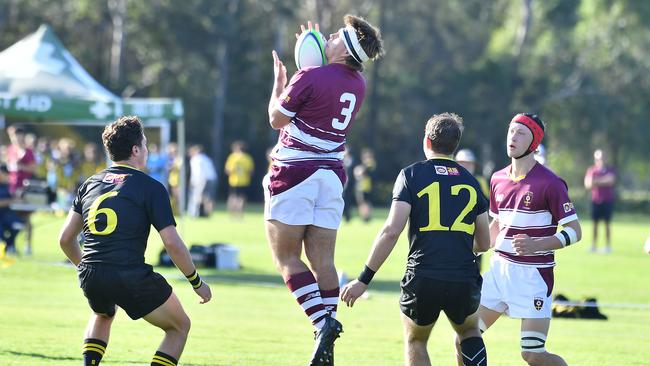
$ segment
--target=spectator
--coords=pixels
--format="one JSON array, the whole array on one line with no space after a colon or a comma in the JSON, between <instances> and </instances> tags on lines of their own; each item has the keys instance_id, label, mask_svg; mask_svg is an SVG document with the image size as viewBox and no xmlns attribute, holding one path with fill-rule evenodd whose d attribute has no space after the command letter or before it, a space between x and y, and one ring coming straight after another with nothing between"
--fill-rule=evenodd
<instances>
[{"instance_id":1,"label":"spectator","mask_svg":"<svg viewBox=\"0 0 650 366\"><path fill-rule=\"evenodd\" d=\"M167 177L168 189L172 199L171 202L174 213L178 213L180 206L180 197L181 193L180 188L180 181L181 167L183 163L183 158L178 155L178 145L175 143L171 143L167 145L167 170L168 172Z\"/></svg>"},{"instance_id":2,"label":"spectator","mask_svg":"<svg viewBox=\"0 0 650 366\"><path fill-rule=\"evenodd\" d=\"M614 168L606 165L606 155L600 148L594 152L594 165L589 167L585 175L584 182L586 189L591 190L592 214L593 224L593 240L590 252L596 252L598 235L598 230L599 222L603 220L605 227L605 246L603 253L607 254L611 252L611 236L610 223L613 213L613 207L615 199L615 192L614 188L616 181L616 172Z\"/></svg>"},{"instance_id":3,"label":"spectator","mask_svg":"<svg viewBox=\"0 0 650 366\"><path fill-rule=\"evenodd\" d=\"M7 149L7 166L9 174L9 188L11 193L15 194L17 190L21 189L25 180L31 178L36 168L36 163L33 150L26 145L25 140L25 131L20 127L12 126L7 127L7 131L11 143Z\"/></svg>"},{"instance_id":4,"label":"spectator","mask_svg":"<svg viewBox=\"0 0 650 366\"><path fill-rule=\"evenodd\" d=\"M93 143L88 143L84 145L83 156L83 160L80 166L79 170L78 183L80 184L90 177L103 170L106 165L105 161L101 158L98 152L98 148L97 144Z\"/></svg>"},{"instance_id":5,"label":"spectator","mask_svg":"<svg viewBox=\"0 0 650 366\"><path fill-rule=\"evenodd\" d=\"M168 157L166 154L160 152L158 146L152 143L148 145L149 155L147 162L147 169L150 176L156 180L160 182L167 188L168 184L168 164L169 166Z\"/></svg>"},{"instance_id":6,"label":"spectator","mask_svg":"<svg viewBox=\"0 0 650 366\"><path fill-rule=\"evenodd\" d=\"M242 141L234 141L231 147L232 152L228 157L225 164L225 172L228 176L229 192L227 203L228 210L233 218L242 218L248 188L251 182L251 178L254 168L254 162L250 155L244 151L245 146Z\"/></svg>"},{"instance_id":7,"label":"spectator","mask_svg":"<svg viewBox=\"0 0 650 366\"><path fill-rule=\"evenodd\" d=\"M455 160L462 166L470 172L478 181L480 185L482 191L485 197L489 198L489 186L485 177L476 173L476 166L477 168L476 158L473 152L469 149L461 149L456 153Z\"/></svg>"},{"instance_id":8,"label":"spectator","mask_svg":"<svg viewBox=\"0 0 650 366\"><path fill-rule=\"evenodd\" d=\"M14 197L19 197L25 180L32 178L36 168L36 162L33 150L27 147L25 141L25 131L20 127L11 125L6 129L11 143L7 148L7 161L9 192ZM30 217L31 212L19 212L19 214L25 223L26 244L25 255L31 255L32 251L32 229Z\"/></svg>"},{"instance_id":9,"label":"spectator","mask_svg":"<svg viewBox=\"0 0 650 366\"><path fill-rule=\"evenodd\" d=\"M207 155L203 153L203 147L200 145L194 145L189 148L190 164L190 180L189 184L190 192L190 200L188 210L188 214L193 217L203 216L208 216L213 210L213 206L215 198L217 181L217 175L215 167L212 161Z\"/></svg>"},{"instance_id":10,"label":"spectator","mask_svg":"<svg viewBox=\"0 0 650 366\"><path fill-rule=\"evenodd\" d=\"M61 207L68 207L72 202L77 187L80 174L77 157L75 153L75 142L68 138L61 138L58 143L58 158L55 165L56 177L57 197L59 198Z\"/></svg>"},{"instance_id":11,"label":"spectator","mask_svg":"<svg viewBox=\"0 0 650 366\"><path fill-rule=\"evenodd\" d=\"M371 220L372 210L371 194L373 187L373 181L372 177L376 167L376 163L372 151L368 149L363 149L361 155L361 164L357 165L353 170L354 177L356 182L355 188L356 198L359 210L359 213L363 221L367 222Z\"/></svg>"},{"instance_id":12,"label":"spectator","mask_svg":"<svg viewBox=\"0 0 650 366\"><path fill-rule=\"evenodd\" d=\"M11 254L16 252L15 243L15 239L20 229L24 226L22 218L16 214L17 213L10 208L11 203L15 200L10 193L9 188L9 173L6 165L0 165L0 238L5 244L5 252Z\"/></svg>"}]
</instances>

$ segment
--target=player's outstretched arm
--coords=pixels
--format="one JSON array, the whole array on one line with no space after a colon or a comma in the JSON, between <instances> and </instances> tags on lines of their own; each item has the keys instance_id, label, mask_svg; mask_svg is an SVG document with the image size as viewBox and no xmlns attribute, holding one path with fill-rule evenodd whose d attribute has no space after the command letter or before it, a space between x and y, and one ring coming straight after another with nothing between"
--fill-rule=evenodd
<instances>
[{"instance_id":1,"label":"player's outstretched arm","mask_svg":"<svg viewBox=\"0 0 650 366\"><path fill-rule=\"evenodd\" d=\"M283 63L279 58L275 50L273 50L272 53L274 65L274 83L268 107L269 121L272 128L277 129L284 127L291 121L291 118L282 113L278 108L280 101L279 99L285 89L287 82L286 68Z\"/></svg>"},{"instance_id":2,"label":"player's outstretched arm","mask_svg":"<svg viewBox=\"0 0 650 366\"><path fill-rule=\"evenodd\" d=\"M489 250L491 245L490 234L490 225L488 221L488 213L484 212L477 217L475 223L474 245L473 250L475 252L485 252Z\"/></svg>"},{"instance_id":3,"label":"player's outstretched arm","mask_svg":"<svg viewBox=\"0 0 650 366\"><path fill-rule=\"evenodd\" d=\"M174 263L185 276L193 287L195 292L201 297L200 303L204 303L209 302L212 296L210 288L207 283L203 282L197 272L188 250L178 233L175 226L170 225L159 232L164 245L167 252Z\"/></svg>"},{"instance_id":4,"label":"player's outstretched arm","mask_svg":"<svg viewBox=\"0 0 650 366\"><path fill-rule=\"evenodd\" d=\"M409 217L411 206L409 203L401 201L393 201L388 217L383 227L376 237L372 248L364 269L359 278L345 285L341 292L341 300L347 304L347 306L352 307L357 298L361 296L366 290L372 278L391 253L398 239L405 227Z\"/></svg>"},{"instance_id":5,"label":"player's outstretched arm","mask_svg":"<svg viewBox=\"0 0 650 366\"><path fill-rule=\"evenodd\" d=\"M82 254L77 241L77 237L83 228L83 219L80 214L72 210L70 210L68 215L59 235L59 243L61 248L68 258L75 266L79 264L81 260Z\"/></svg>"}]
</instances>

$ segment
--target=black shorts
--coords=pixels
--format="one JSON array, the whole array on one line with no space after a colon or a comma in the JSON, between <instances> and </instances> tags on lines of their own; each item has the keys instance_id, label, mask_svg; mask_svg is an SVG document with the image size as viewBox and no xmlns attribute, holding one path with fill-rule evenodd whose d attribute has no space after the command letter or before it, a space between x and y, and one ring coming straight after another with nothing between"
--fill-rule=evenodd
<instances>
[{"instance_id":1,"label":"black shorts","mask_svg":"<svg viewBox=\"0 0 650 366\"><path fill-rule=\"evenodd\" d=\"M132 320L138 319L150 313L166 302L172 292L172 288L161 275L153 271L152 267L146 264L127 266L93 263L87 264L81 263L77 268L80 285L88 301L91 308L94 312L111 316L115 315L115 305L121 306Z\"/></svg>"},{"instance_id":2,"label":"black shorts","mask_svg":"<svg viewBox=\"0 0 650 366\"><path fill-rule=\"evenodd\" d=\"M231 186L229 189L229 193L232 195L240 196L241 197L246 198L247 186L243 186L233 187Z\"/></svg>"},{"instance_id":3,"label":"black shorts","mask_svg":"<svg viewBox=\"0 0 650 366\"><path fill-rule=\"evenodd\" d=\"M478 277L476 281L470 282L457 282L445 281L415 276L413 273L407 272L401 282L400 310L420 327L430 325L438 319L440 311L444 311L448 318L456 324L462 324L468 316L476 312L480 303L480 294L482 282L482 277Z\"/></svg>"},{"instance_id":4,"label":"black shorts","mask_svg":"<svg viewBox=\"0 0 650 366\"><path fill-rule=\"evenodd\" d=\"M592 202L592 217L593 221L598 221L603 220L607 222L611 220L613 211L613 202L609 202L597 203Z\"/></svg>"}]
</instances>

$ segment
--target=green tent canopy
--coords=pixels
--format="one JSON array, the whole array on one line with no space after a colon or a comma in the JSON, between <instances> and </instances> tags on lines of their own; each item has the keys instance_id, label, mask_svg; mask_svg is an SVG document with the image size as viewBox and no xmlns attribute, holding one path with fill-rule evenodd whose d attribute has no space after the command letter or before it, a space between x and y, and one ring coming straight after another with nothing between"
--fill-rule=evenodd
<instances>
[{"instance_id":1,"label":"green tent canopy","mask_svg":"<svg viewBox=\"0 0 650 366\"><path fill-rule=\"evenodd\" d=\"M185 148L185 139L183 114L183 105L180 99L156 98L133 98L123 99L109 91L95 80L79 63L64 46L48 25L41 25L37 31L27 36L0 53L0 124L4 125L4 118L8 117L26 122L101 126L123 115L135 115L141 118L146 127L157 127L161 129L161 148L165 147L170 138L170 121L175 121L177 125L179 150L181 158ZM184 163L181 168L181 192L185 192L185 168ZM180 205L184 207L185 197L182 193Z\"/></svg>"},{"instance_id":2,"label":"green tent canopy","mask_svg":"<svg viewBox=\"0 0 650 366\"><path fill-rule=\"evenodd\" d=\"M62 44L49 26L43 24L39 29L0 53L0 113L9 116L30 119L56 121L95 120L103 121L112 120L123 115L136 115L143 119L158 118L173 120L183 118L183 103L178 99L143 99L137 98L123 99L112 93L94 80Z\"/></svg>"}]
</instances>

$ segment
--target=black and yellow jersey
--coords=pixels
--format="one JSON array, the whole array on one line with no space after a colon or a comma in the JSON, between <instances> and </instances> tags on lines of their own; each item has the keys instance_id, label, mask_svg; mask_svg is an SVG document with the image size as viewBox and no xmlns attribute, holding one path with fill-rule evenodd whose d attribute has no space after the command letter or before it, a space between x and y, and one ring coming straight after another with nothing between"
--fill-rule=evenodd
<instances>
[{"instance_id":1,"label":"black and yellow jersey","mask_svg":"<svg viewBox=\"0 0 650 366\"><path fill-rule=\"evenodd\" d=\"M468 171L453 160L437 158L416 163L403 169L396 180L393 192L393 200L408 202L411 206L409 221L409 251L407 270L419 276L441 280L456 281L465 281L475 279L479 275L474 255L472 251L476 217L488 210L488 203L482 191L479 183Z\"/></svg>"},{"instance_id":2,"label":"black and yellow jersey","mask_svg":"<svg viewBox=\"0 0 650 366\"><path fill-rule=\"evenodd\" d=\"M88 178L80 187L71 209L83 216L85 241L83 251L82 262L87 263L133 264L144 263L144 256L151 225L158 231L175 224L168 193L163 185L143 172L125 165L114 165Z\"/></svg>"}]
</instances>

